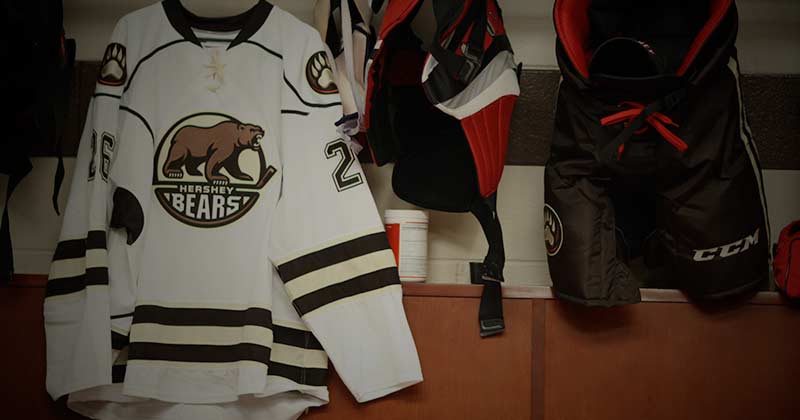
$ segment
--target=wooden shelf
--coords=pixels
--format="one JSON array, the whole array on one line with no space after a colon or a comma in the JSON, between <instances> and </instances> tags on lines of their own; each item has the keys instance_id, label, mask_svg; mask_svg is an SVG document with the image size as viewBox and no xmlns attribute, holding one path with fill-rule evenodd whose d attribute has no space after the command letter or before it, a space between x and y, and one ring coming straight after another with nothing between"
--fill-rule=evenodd
<instances>
[{"instance_id":1,"label":"wooden shelf","mask_svg":"<svg viewBox=\"0 0 800 420\"><path fill-rule=\"evenodd\" d=\"M480 297L483 288L478 285L435 283L403 283L403 291L405 296L425 297L466 297L475 298ZM524 286L513 286L503 285L503 297L507 299L556 299L550 287ZM665 289L641 289L642 302L681 303L688 303L692 301L679 290ZM776 292L763 291L744 297L732 302L762 305L785 305L789 304L783 296ZM47 276L43 275L17 274L11 283L4 287L45 287Z\"/></svg>"},{"instance_id":2,"label":"wooden shelf","mask_svg":"<svg viewBox=\"0 0 800 420\"><path fill-rule=\"evenodd\" d=\"M446 297L480 297L483 288L479 285L451 284L435 283L431 284L421 283L403 283L404 296ZM503 285L503 297L507 299L556 299L550 287L536 286L513 286ZM668 289L641 289L642 302L660 303L690 303L691 301L685 294L678 290ZM737 299L732 302L762 305L786 305L790 303L777 292L762 291Z\"/></svg>"},{"instance_id":3,"label":"wooden shelf","mask_svg":"<svg viewBox=\"0 0 800 420\"><path fill-rule=\"evenodd\" d=\"M559 419L563 420L641 418L650 420L760 418L787 420L796 418L797 391L800 387L800 366L796 360L800 350L800 312L786 305L777 294L765 292L740 301L711 305L691 305L676 291L644 290L642 304L611 308L585 308L554 299L548 287L505 287L504 311L507 329L502 335L485 339L479 338L477 315L481 287L472 285L404 284L404 304L423 368L424 382L368 404L357 404L338 377L331 375L330 404L310 411L304 419L325 420L365 419L386 420L528 420ZM13 285L0 288L0 338L5 345L0 347L0 403L7 418L55 419L78 418L61 404L52 404L44 389L45 358L42 310L45 276L18 276Z\"/></svg>"}]
</instances>

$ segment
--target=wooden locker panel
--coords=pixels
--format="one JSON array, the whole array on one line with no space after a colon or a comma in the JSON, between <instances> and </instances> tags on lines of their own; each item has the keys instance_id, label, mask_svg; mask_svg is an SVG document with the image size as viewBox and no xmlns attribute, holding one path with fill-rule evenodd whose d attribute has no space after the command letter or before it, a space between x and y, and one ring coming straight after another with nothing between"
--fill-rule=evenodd
<instances>
[{"instance_id":1,"label":"wooden locker panel","mask_svg":"<svg viewBox=\"0 0 800 420\"><path fill-rule=\"evenodd\" d=\"M54 404L45 390L45 350L42 306L44 297L44 287L0 287L0 364L0 419L82 419L85 418L68 410L63 403Z\"/></svg>"},{"instance_id":2,"label":"wooden locker panel","mask_svg":"<svg viewBox=\"0 0 800 420\"><path fill-rule=\"evenodd\" d=\"M419 419L456 420L530 420L531 406L532 335L530 326L534 301L525 299L506 299L504 303L506 331L503 335L485 339L479 338L477 316L479 299L475 297L405 297L404 304L421 360L424 381L420 384L372 402L358 405L337 377L330 384L330 402L328 406L311 410L306 420L378 419L383 420L415 420Z\"/></svg>"},{"instance_id":3,"label":"wooden locker panel","mask_svg":"<svg viewBox=\"0 0 800 420\"><path fill-rule=\"evenodd\" d=\"M688 303L647 303L612 309L589 309L551 300L546 302L545 365L545 381L544 412L547 420L660 419L757 419L786 420L799 418L797 401L800 396L800 312L785 306L747 304L703 309Z\"/></svg>"},{"instance_id":4,"label":"wooden locker panel","mask_svg":"<svg viewBox=\"0 0 800 420\"><path fill-rule=\"evenodd\" d=\"M334 373L330 385L331 403L326 407L312 410L306 418L320 420L357 419L431 419L596 420L628 418L665 419L735 419L744 418L795 419L800 383L800 336L800 312L782 304L775 294L758 296L746 304L705 309L674 300L676 296L650 293L648 299L663 300L614 309L587 309L545 298L539 289L508 288L504 305L508 330L503 336L483 340L478 337L476 317L480 287L417 285L404 288L406 310L420 354L425 382L370 403L358 405ZM53 404L44 389L45 364L42 310L43 287L0 287L0 418L81 419L61 404Z\"/></svg>"}]
</instances>

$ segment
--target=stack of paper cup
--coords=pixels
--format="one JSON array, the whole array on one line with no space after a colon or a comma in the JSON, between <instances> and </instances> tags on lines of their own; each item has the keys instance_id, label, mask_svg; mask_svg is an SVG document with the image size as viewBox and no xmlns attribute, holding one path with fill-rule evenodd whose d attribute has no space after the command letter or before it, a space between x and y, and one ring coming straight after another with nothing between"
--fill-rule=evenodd
<instances>
[{"instance_id":1,"label":"stack of paper cup","mask_svg":"<svg viewBox=\"0 0 800 420\"><path fill-rule=\"evenodd\" d=\"M427 237L429 218L427 211L417 210L386 210L384 214L384 221L386 232L398 266L400 280L404 282L424 282L427 277Z\"/></svg>"}]
</instances>

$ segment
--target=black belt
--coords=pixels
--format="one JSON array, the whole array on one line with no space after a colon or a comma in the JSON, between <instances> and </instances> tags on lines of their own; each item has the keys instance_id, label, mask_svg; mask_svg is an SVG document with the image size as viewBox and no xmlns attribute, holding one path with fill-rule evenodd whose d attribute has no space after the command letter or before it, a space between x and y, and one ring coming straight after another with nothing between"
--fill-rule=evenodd
<instances>
[{"instance_id":1,"label":"black belt","mask_svg":"<svg viewBox=\"0 0 800 420\"><path fill-rule=\"evenodd\" d=\"M503 271L505 260L502 231L496 209L496 192L489 197L477 201L470 210L480 223L489 245L489 249L481 267L480 278L483 288L479 310L480 337L487 337L502 333L505 328L503 315L501 282L503 282Z\"/></svg>"}]
</instances>

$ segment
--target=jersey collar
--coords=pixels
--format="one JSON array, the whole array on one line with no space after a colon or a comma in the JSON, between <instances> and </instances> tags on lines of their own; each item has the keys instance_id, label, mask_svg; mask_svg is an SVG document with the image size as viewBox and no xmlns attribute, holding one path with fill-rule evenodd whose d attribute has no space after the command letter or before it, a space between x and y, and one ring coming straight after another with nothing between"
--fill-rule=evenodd
<instances>
[{"instance_id":1,"label":"jersey collar","mask_svg":"<svg viewBox=\"0 0 800 420\"><path fill-rule=\"evenodd\" d=\"M195 15L185 8L179 0L164 0L162 4L166 15L170 23L181 36L185 39L199 46L203 46L191 28L195 28L204 30L226 32L239 31L238 35L228 47L229 49L249 39L264 23L274 7L266 1L260 0L250 9L241 14L235 16L215 18L202 17Z\"/></svg>"}]
</instances>

